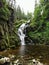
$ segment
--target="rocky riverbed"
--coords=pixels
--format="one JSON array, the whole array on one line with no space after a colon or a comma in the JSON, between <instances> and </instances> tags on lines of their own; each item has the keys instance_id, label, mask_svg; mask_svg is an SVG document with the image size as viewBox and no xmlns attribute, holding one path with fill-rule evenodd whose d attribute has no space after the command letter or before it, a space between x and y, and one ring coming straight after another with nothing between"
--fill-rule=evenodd
<instances>
[{"instance_id":1,"label":"rocky riverbed","mask_svg":"<svg viewBox=\"0 0 49 65\"><path fill-rule=\"evenodd\" d=\"M9 55L9 57L4 57L0 56L0 65L46 65L46 63L44 64L40 62L40 59L35 59L32 57L28 57L28 58L23 56L16 58L16 56L14 55Z\"/></svg>"},{"instance_id":2,"label":"rocky riverbed","mask_svg":"<svg viewBox=\"0 0 49 65\"><path fill-rule=\"evenodd\" d=\"M43 45L40 46L36 45L38 46L34 46L30 45L32 46L28 45L30 46L20 46L14 49L9 49L4 51L0 51L0 65L49 65L49 46L41 46ZM4 60L4 61L3 62L3 60Z\"/></svg>"}]
</instances>

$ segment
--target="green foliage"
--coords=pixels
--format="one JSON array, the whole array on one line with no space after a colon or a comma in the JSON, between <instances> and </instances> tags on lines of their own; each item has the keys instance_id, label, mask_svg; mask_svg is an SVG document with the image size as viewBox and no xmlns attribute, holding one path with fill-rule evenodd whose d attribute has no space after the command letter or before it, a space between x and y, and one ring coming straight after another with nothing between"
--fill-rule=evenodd
<instances>
[{"instance_id":1,"label":"green foliage","mask_svg":"<svg viewBox=\"0 0 49 65\"><path fill-rule=\"evenodd\" d=\"M18 31L17 33L19 26L20 28L20 25L24 23L28 20L30 19L31 21L30 26L31 27L27 28L26 36L27 34L28 38L30 38L33 42L33 43L37 44L35 43L42 44L49 44L49 0L40 0L40 4L36 6L38 7L35 7L34 16L32 15L33 14L28 12L27 15L21 10L20 6L17 7L17 9L13 9L13 7L12 7L8 4L7 4L6 0L1 0L0 3L1 4L0 7L0 49L5 49L6 48L13 47L14 45L14 47L18 45L20 45L20 40L18 36ZM10 0L9 1L10 3Z\"/></svg>"},{"instance_id":2,"label":"green foliage","mask_svg":"<svg viewBox=\"0 0 49 65\"><path fill-rule=\"evenodd\" d=\"M9 8L3 7L1 8L0 9L0 19L3 18L4 20L8 20L9 18L10 13L8 9Z\"/></svg>"},{"instance_id":3,"label":"green foliage","mask_svg":"<svg viewBox=\"0 0 49 65\"><path fill-rule=\"evenodd\" d=\"M5 49L5 48L8 48L12 46L14 46L14 45L17 46L19 43L18 43L19 42L19 38L18 38L17 33L16 33L17 31L16 31L16 28L14 24L15 23L14 21L15 21L14 19L16 18L14 17L14 9L12 9L11 7L9 7L9 5L8 6L6 0L1 0L0 3L2 5L0 6L0 49ZM15 31L16 31L16 32Z\"/></svg>"},{"instance_id":4,"label":"green foliage","mask_svg":"<svg viewBox=\"0 0 49 65\"><path fill-rule=\"evenodd\" d=\"M0 19L8 20L10 15L10 12L6 4L6 0L2 0L1 2L2 6L0 9Z\"/></svg>"},{"instance_id":5,"label":"green foliage","mask_svg":"<svg viewBox=\"0 0 49 65\"><path fill-rule=\"evenodd\" d=\"M31 20L31 23L30 25L32 30L31 30L27 32L28 33L28 37L30 37L32 39L33 43L35 43L35 44L38 43L38 44L40 43L40 44L49 44L49 1L46 1L46 0L44 1L44 0L40 0L40 5L36 7L35 7L34 16L33 19ZM41 12L43 13L41 14ZM46 2L45 1L46 1ZM43 12L42 11L43 11Z\"/></svg>"}]
</instances>

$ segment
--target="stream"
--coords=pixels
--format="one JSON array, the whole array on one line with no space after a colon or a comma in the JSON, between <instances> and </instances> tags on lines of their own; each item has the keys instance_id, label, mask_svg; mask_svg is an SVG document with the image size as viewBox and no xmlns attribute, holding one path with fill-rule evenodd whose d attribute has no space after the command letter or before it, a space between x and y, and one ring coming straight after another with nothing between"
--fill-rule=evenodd
<instances>
[{"instance_id":1,"label":"stream","mask_svg":"<svg viewBox=\"0 0 49 65\"><path fill-rule=\"evenodd\" d=\"M49 65L49 46L45 45L27 45L25 44L25 40L26 32L24 35L24 31L27 31L25 30L27 26L28 28L30 21L31 20L28 20L27 23L23 23L19 28L18 31L18 35L20 39L21 43L21 45L16 47L17 48L13 49L15 48L11 49L10 48L4 51L0 51L0 56L1 54L0 58L2 56L4 57L0 59L0 63L4 63L2 65ZM4 64L5 62L6 64ZM9 63L10 61L10 64ZM7 63L8 63L9 64L7 64Z\"/></svg>"},{"instance_id":2,"label":"stream","mask_svg":"<svg viewBox=\"0 0 49 65\"><path fill-rule=\"evenodd\" d=\"M49 46L41 45L21 45L23 46L19 46L14 49L9 49L4 51L0 51L0 55L8 57L10 54L13 55L17 56L16 57L16 59L21 59L19 58L24 57L22 58L28 61L29 60L35 59L39 59L41 63L43 63L45 65L49 65Z\"/></svg>"},{"instance_id":3,"label":"stream","mask_svg":"<svg viewBox=\"0 0 49 65\"><path fill-rule=\"evenodd\" d=\"M45 45L26 45L25 42L26 31L26 27L28 27L30 22L30 20L28 20L27 23L23 23L19 28L18 31L18 35L20 39L21 43L21 45L16 47L17 48L10 49L10 48L4 51L0 51L0 55L2 55L0 57L3 56L3 58L0 58L0 61L1 65L45 65L49 65L49 46ZM24 33L25 30L25 35ZM4 64L2 64L2 63L3 63ZM8 63L9 64L7 64L7 63Z\"/></svg>"}]
</instances>

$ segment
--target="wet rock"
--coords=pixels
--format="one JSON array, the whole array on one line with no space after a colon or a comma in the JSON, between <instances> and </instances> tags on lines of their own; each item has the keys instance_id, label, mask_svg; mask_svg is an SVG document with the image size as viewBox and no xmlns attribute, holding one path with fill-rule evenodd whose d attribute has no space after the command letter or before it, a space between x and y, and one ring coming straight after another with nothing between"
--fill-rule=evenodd
<instances>
[{"instance_id":1,"label":"wet rock","mask_svg":"<svg viewBox=\"0 0 49 65\"><path fill-rule=\"evenodd\" d=\"M14 60L15 59L15 55L11 55L11 53L9 56L10 60Z\"/></svg>"},{"instance_id":2,"label":"wet rock","mask_svg":"<svg viewBox=\"0 0 49 65\"><path fill-rule=\"evenodd\" d=\"M22 65L24 64L20 63L19 59L18 59L14 61L14 65ZM23 61L22 60L22 62L23 62Z\"/></svg>"},{"instance_id":3,"label":"wet rock","mask_svg":"<svg viewBox=\"0 0 49 65\"><path fill-rule=\"evenodd\" d=\"M18 59L14 61L14 65L15 64L19 63L19 59Z\"/></svg>"},{"instance_id":4,"label":"wet rock","mask_svg":"<svg viewBox=\"0 0 49 65\"><path fill-rule=\"evenodd\" d=\"M33 59L33 61L32 59L33 65L43 65L43 63L41 63L37 60Z\"/></svg>"},{"instance_id":5,"label":"wet rock","mask_svg":"<svg viewBox=\"0 0 49 65\"><path fill-rule=\"evenodd\" d=\"M6 57L0 59L0 64L10 63L10 58Z\"/></svg>"},{"instance_id":6,"label":"wet rock","mask_svg":"<svg viewBox=\"0 0 49 65\"><path fill-rule=\"evenodd\" d=\"M40 56L39 55L39 59L42 59L44 57Z\"/></svg>"}]
</instances>

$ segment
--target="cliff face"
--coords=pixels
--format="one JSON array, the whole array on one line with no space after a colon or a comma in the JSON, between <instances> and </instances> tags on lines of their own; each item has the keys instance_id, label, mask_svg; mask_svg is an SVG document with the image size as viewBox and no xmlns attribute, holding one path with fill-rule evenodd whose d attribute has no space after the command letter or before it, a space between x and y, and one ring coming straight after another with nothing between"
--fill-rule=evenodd
<instances>
[{"instance_id":1,"label":"cliff face","mask_svg":"<svg viewBox=\"0 0 49 65\"><path fill-rule=\"evenodd\" d=\"M27 36L31 39L33 44L38 44L49 45L49 1L47 0L48 1L42 0L43 1L39 0L41 1L40 5L35 8L33 20L32 18L31 22L30 27L31 25L30 30L28 27L27 30Z\"/></svg>"},{"instance_id":2,"label":"cliff face","mask_svg":"<svg viewBox=\"0 0 49 65\"><path fill-rule=\"evenodd\" d=\"M14 9L12 9L11 6L10 8L8 4L7 6L6 0L0 0L0 49L4 49L11 46L12 45L17 45L16 41L17 43L17 40L15 40L16 33L15 35L14 30Z\"/></svg>"}]
</instances>

